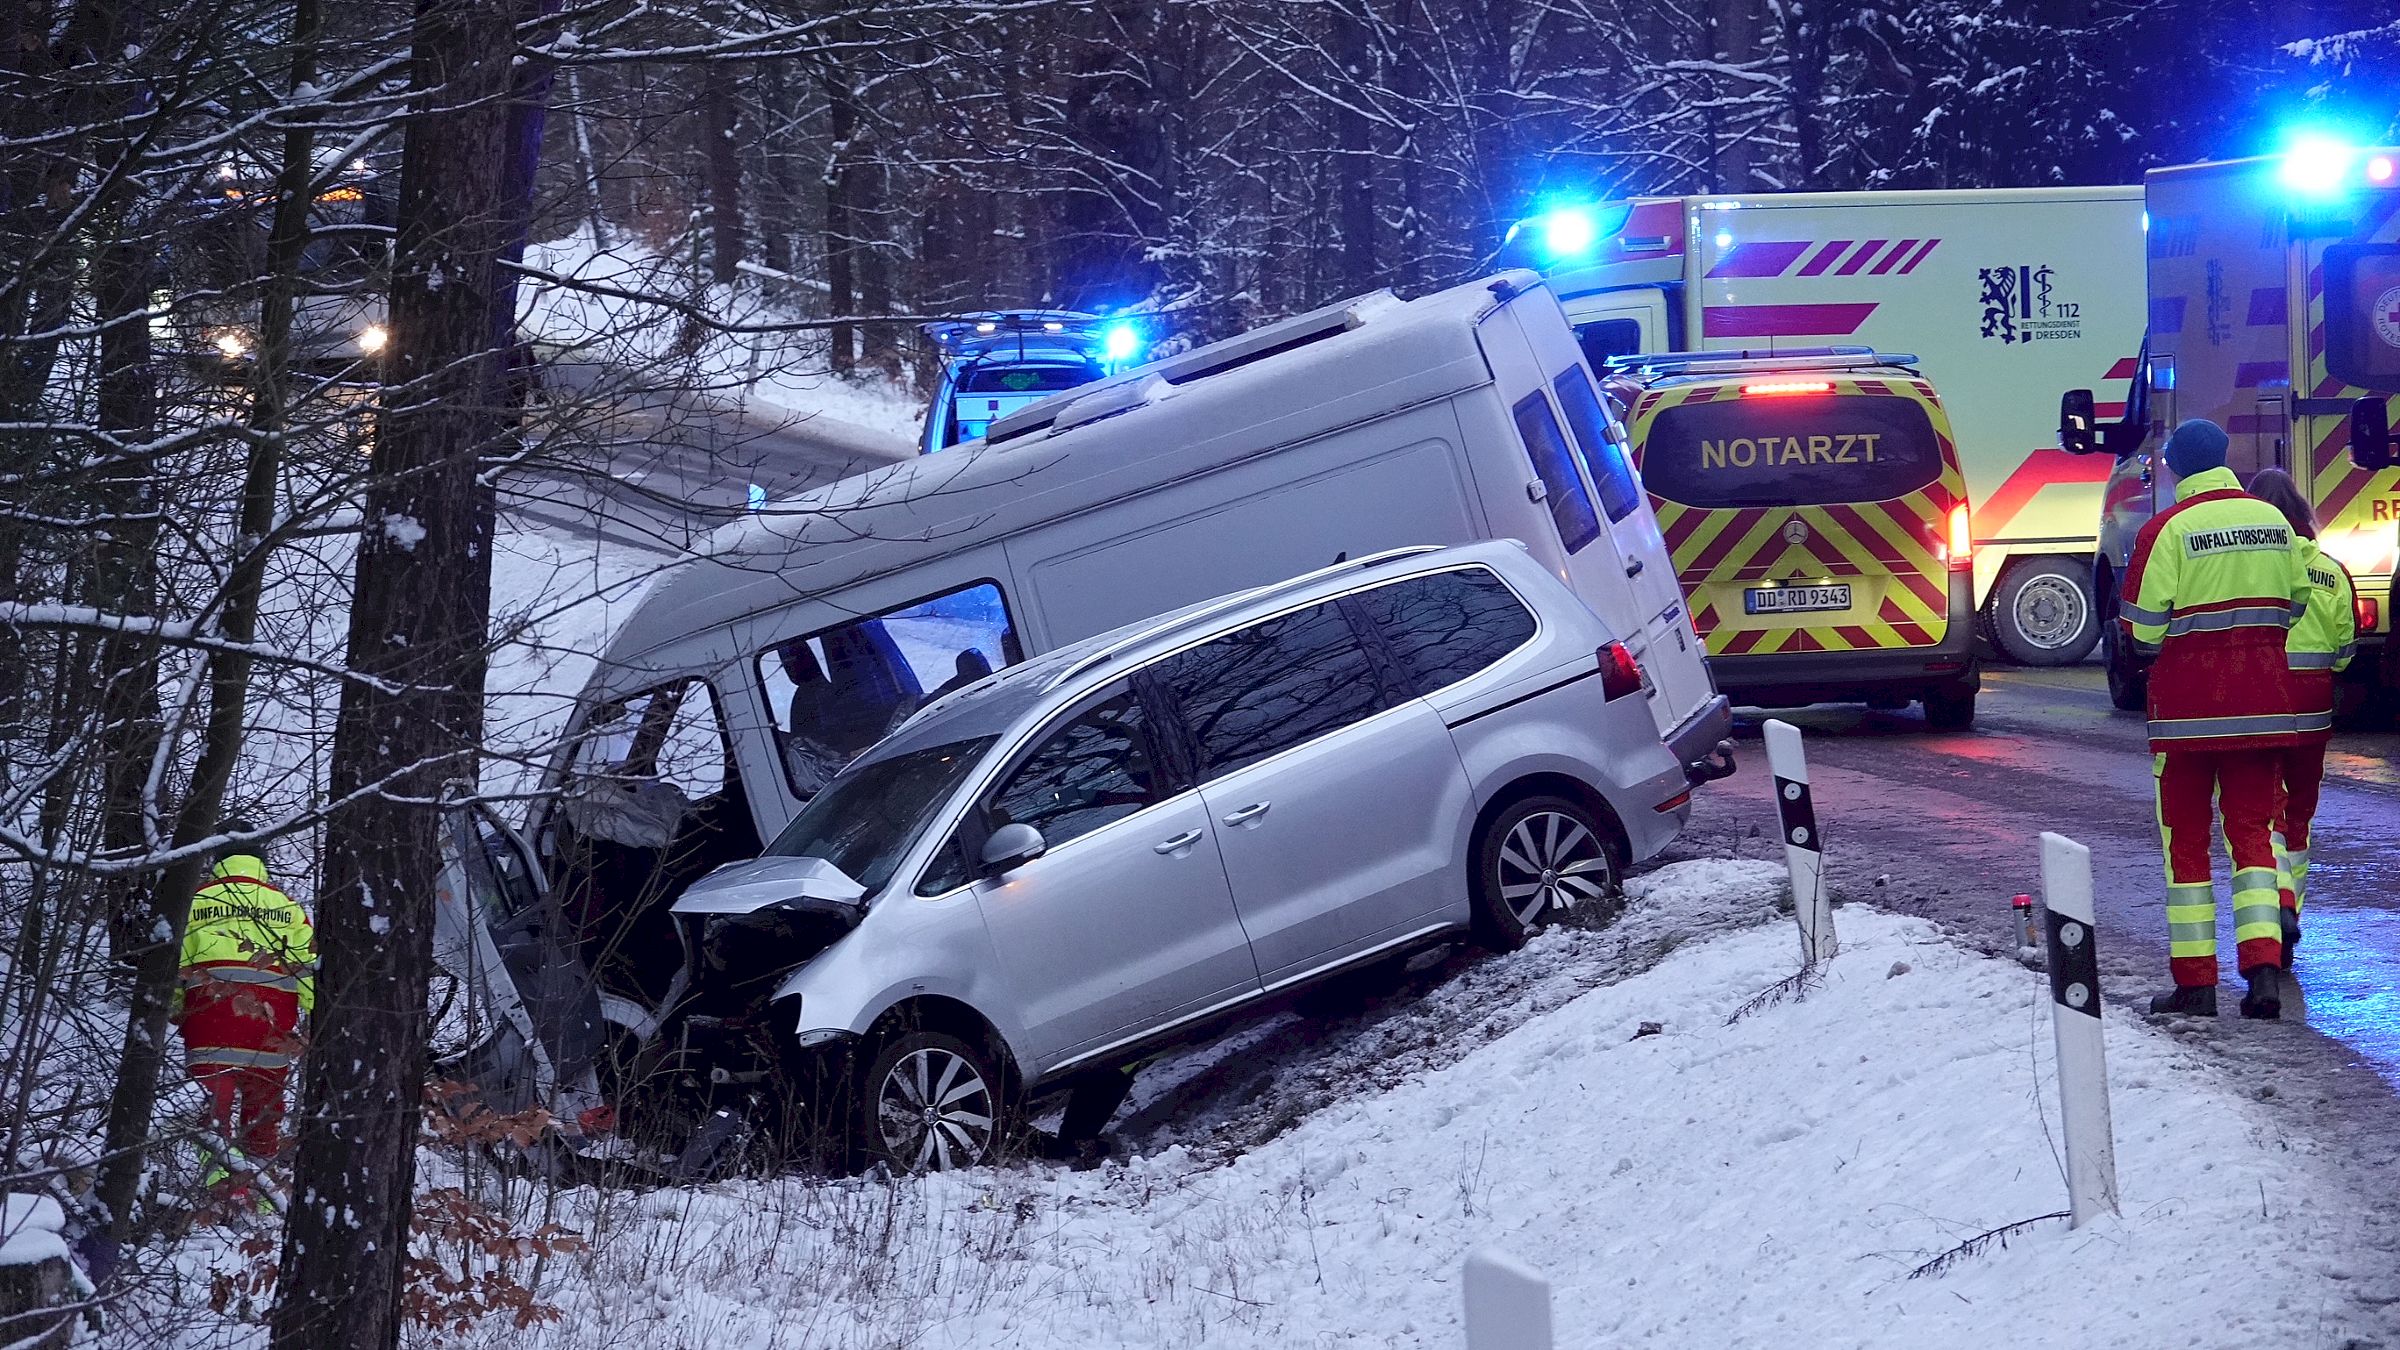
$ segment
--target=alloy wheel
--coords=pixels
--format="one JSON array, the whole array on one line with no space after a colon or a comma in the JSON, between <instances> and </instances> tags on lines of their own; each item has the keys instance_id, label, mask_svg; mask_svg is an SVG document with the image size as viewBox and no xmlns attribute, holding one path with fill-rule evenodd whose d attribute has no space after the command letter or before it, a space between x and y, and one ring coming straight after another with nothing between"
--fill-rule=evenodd
<instances>
[{"instance_id":1,"label":"alloy wheel","mask_svg":"<svg viewBox=\"0 0 2400 1350\"><path fill-rule=\"evenodd\" d=\"M895 1061L878 1086L875 1120L888 1156L915 1171L938 1171L979 1164L989 1155L994 1137L995 1106L992 1088L982 1071L969 1059L937 1046L919 1049Z\"/></svg>"},{"instance_id":2,"label":"alloy wheel","mask_svg":"<svg viewBox=\"0 0 2400 1350\"><path fill-rule=\"evenodd\" d=\"M1560 812L1540 811L1527 815L1509 833L1498 854L1497 892L1519 923L1530 926L1539 915L1552 908L1564 910L1605 897L1613 880L1613 866L1603 842L1586 825Z\"/></svg>"}]
</instances>

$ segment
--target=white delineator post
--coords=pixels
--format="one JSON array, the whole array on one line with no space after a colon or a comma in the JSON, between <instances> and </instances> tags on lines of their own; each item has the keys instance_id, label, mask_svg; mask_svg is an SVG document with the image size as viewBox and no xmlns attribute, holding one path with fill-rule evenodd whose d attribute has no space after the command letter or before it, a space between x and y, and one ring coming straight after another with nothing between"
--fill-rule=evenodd
<instances>
[{"instance_id":1,"label":"white delineator post","mask_svg":"<svg viewBox=\"0 0 2400 1350\"><path fill-rule=\"evenodd\" d=\"M1838 950L1828 890L1824 877L1824 859L1800 729L1780 720L1768 720L1763 729L1787 860L1804 964L1812 966L1831 959Z\"/></svg>"},{"instance_id":2,"label":"white delineator post","mask_svg":"<svg viewBox=\"0 0 2400 1350\"><path fill-rule=\"evenodd\" d=\"M2085 846L2052 832L2041 834L2047 963L2052 995L2057 1070L2064 1129L2072 1228L2081 1228L2101 1214L2119 1212L2098 978L2090 853Z\"/></svg>"},{"instance_id":3,"label":"white delineator post","mask_svg":"<svg viewBox=\"0 0 2400 1350\"><path fill-rule=\"evenodd\" d=\"M1550 1284L1542 1274L1501 1249L1487 1246L1468 1254L1462 1275L1467 1350L1553 1350Z\"/></svg>"}]
</instances>

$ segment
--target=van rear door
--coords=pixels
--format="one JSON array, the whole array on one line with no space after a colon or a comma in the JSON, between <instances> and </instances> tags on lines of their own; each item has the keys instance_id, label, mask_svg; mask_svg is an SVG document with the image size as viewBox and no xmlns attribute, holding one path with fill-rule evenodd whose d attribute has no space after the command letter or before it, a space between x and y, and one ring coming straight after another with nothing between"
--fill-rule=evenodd
<instances>
[{"instance_id":1,"label":"van rear door","mask_svg":"<svg viewBox=\"0 0 2400 1350\"><path fill-rule=\"evenodd\" d=\"M1571 504L1577 524L1587 520L1597 537L1590 546L1576 550L1571 537L1567 580L1629 647L1650 680L1650 707L1663 738L1709 706L1715 692L1660 530L1631 465L1625 433L1600 401L1570 328L1547 292L1529 292L1484 326L1484 343L1519 432L1553 496L1552 511L1567 536L1570 521L1557 498L1563 485L1583 500ZM1571 484L1550 482L1561 474L1573 475Z\"/></svg>"}]
</instances>

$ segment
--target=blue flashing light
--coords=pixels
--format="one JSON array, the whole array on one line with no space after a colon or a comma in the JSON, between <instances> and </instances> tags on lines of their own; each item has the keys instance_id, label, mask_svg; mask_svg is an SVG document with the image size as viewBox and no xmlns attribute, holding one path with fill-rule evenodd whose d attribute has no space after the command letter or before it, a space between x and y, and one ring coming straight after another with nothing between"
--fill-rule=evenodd
<instances>
[{"instance_id":1,"label":"blue flashing light","mask_svg":"<svg viewBox=\"0 0 2400 1350\"><path fill-rule=\"evenodd\" d=\"M2357 148L2335 137L2319 133L2303 133L2293 138L2283 156L2279 176L2285 186L2297 192L2314 196L2330 195L2350 185L2351 173L2360 153Z\"/></svg>"},{"instance_id":2,"label":"blue flashing light","mask_svg":"<svg viewBox=\"0 0 2400 1350\"><path fill-rule=\"evenodd\" d=\"M1730 249L1734 241L1731 231L1719 230L1714 237L1715 247L1721 251Z\"/></svg>"},{"instance_id":3,"label":"blue flashing light","mask_svg":"<svg viewBox=\"0 0 2400 1350\"><path fill-rule=\"evenodd\" d=\"M1103 335L1103 355L1110 364L1120 363L1131 359L1139 348L1141 339L1138 329L1130 323L1119 323L1108 326Z\"/></svg>"},{"instance_id":4,"label":"blue flashing light","mask_svg":"<svg viewBox=\"0 0 2400 1350\"><path fill-rule=\"evenodd\" d=\"M1575 206L1562 206L1547 212L1536 221L1544 251L1553 258L1575 257L1589 252L1597 242L1599 230L1589 210Z\"/></svg>"}]
</instances>

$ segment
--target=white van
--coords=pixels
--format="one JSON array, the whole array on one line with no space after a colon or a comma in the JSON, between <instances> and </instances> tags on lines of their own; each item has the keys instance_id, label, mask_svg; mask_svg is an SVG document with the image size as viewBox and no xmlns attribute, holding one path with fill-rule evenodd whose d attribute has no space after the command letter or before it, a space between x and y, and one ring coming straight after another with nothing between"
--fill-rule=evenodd
<instances>
[{"instance_id":1,"label":"white van","mask_svg":"<svg viewBox=\"0 0 2400 1350\"><path fill-rule=\"evenodd\" d=\"M658 577L598 661L523 844L495 861L545 899L522 925L553 925L578 965L597 965L609 1023L641 1039L656 1027L644 1011L673 1002L683 958L669 904L689 882L726 861L755 856L832 774L932 698L1023 658L1199 600L1395 547L1514 538L1590 605L1637 659L1658 734L1695 782L1730 773L1730 709L1713 687L1657 523L1629 460L1626 432L1586 365L1559 305L1535 273L1520 271L1405 303L1378 292L1047 398L995 421L985 441L843 481L718 530L696 554ZM561 1045L553 1050L562 1075L581 1057Z\"/></svg>"}]
</instances>

